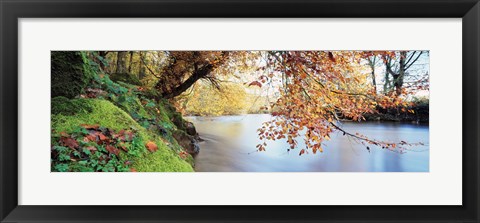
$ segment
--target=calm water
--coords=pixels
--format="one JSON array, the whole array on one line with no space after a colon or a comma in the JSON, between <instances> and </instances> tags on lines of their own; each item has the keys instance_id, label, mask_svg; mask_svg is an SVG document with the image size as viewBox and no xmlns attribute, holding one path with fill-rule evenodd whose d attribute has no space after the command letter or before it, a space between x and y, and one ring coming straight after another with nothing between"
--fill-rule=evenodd
<instances>
[{"instance_id":1,"label":"calm water","mask_svg":"<svg viewBox=\"0 0 480 223\"><path fill-rule=\"evenodd\" d=\"M303 148L303 140L298 138L299 147L289 152L285 151L290 147L285 140L275 141L268 141L267 152L257 152L255 147L260 141L257 137L257 130L263 122L271 119L271 115L244 115L240 116L204 117L188 117L195 125L200 135L205 141L200 142L200 153L195 159L195 170L201 172L219 172L223 171L232 172L321 172L429 172L429 126L422 125L387 122L377 122L359 123L345 122L341 124L343 128L351 133L359 132L364 135L381 140L387 140L397 142L403 140L409 142L423 142L425 146L410 147L410 150L402 154L382 149L374 146L370 146L370 153L363 145L355 143L349 138L339 133L332 133L330 141L326 142L323 153L298 155L300 148Z\"/></svg>"}]
</instances>

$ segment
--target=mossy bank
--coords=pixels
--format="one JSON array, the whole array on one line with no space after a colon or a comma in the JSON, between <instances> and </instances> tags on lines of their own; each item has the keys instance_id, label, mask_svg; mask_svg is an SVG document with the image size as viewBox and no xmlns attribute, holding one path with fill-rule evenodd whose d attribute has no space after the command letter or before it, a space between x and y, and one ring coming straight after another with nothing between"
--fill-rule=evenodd
<instances>
[{"instance_id":1,"label":"mossy bank","mask_svg":"<svg viewBox=\"0 0 480 223\"><path fill-rule=\"evenodd\" d=\"M81 171L85 172L98 171L127 171L150 172L188 172L193 171L193 156L197 151L192 150L198 136L190 123L186 122L182 117L168 101L150 99L149 92L142 91L141 87L120 81L115 82L110 79L108 74L101 72L95 62L79 52L56 52L52 57L52 86L56 86L52 91L54 96L51 105L51 144L51 171ZM177 140L179 135L187 135L187 141ZM67 81L61 81L63 76L72 77Z\"/></svg>"}]
</instances>

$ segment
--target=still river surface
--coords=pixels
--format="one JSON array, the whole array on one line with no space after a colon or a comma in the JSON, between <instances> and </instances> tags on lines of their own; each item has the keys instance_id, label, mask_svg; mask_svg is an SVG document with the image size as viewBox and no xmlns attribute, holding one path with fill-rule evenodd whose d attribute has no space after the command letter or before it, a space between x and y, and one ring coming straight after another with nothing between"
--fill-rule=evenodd
<instances>
[{"instance_id":1,"label":"still river surface","mask_svg":"<svg viewBox=\"0 0 480 223\"><path fill-rule=\"evenodd\" d=\"M203 141L199 143L200 152L195 159L195 171L200 172L429 172L429 129L428 125L388 122L342 122L342 128L352 133L358 132L371 138L396 142L403 140L410 143L423 142L423 146L410 147L405 153L394 152L370 145L370 153L364 145L356 143L350 138L336 132L331 135L331 140L325 143L324 153L298 155L300 150L304 146L302 138L297 139L299 144L297 148L287 153L289 146L284 139L277 141L268 141L267 152L256 152L256 146L260 141L257 136L257 130L263 122L270 120L271 116L267 114L253 114L249 115L212 117L187 117L188 120L193 122Z\"/></svg>"}]
</instances>

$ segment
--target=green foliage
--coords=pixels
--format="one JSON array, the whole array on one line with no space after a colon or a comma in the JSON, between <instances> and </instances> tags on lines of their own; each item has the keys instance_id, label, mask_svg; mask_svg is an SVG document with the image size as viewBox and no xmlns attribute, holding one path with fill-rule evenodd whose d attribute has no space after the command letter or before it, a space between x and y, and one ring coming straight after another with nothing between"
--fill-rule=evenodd
<instances>
[{"instance_id":1,"label":"green foliage","mask_svg":"<svg viewBox=\"0 0 480 223\"><path fill-rule=\"evenodd\" d=\"M112 81L119 82L123 82L135 85L140 85L142 84L138 78L137 76L131 74L125 73L112 73L114 74L110 74L110 78Z\"/></svg>"}]
</instances>

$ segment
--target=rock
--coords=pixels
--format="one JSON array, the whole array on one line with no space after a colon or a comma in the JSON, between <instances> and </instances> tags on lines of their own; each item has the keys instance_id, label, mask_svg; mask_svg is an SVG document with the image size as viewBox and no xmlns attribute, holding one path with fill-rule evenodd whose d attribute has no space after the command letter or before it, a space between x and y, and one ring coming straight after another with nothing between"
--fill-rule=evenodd
<instances>
[{"instance_id":1,"label":"rock","mask_svg":"<svg viewBox=\"0 0 480 223\"><path fill-rule=\"evenodd\" d=\"M192 122L185 121L186 131L187 134L192 136L196 139L198 140L199 138L199 134L198 134L194 125Z\"/></svg>"},{"instance_id":2,"label":"rock","mask_svg":"<svg viewBox=\"0 0 480 223\"><path fill-rule=\"evenodd\" d=\"M198 154L200 150L198 145L198 141L194 136L190 135L185 132L181 130L176 130L172 135L181 147L184 148L185 151L193 156L197 155Z\"/></svg>"},{"instance_id":3,"label":"rock","mask_svg":"<svg viewBox=\"0 0 480 223\"><path fill-rule=\"evenodd\" d=\"M71 99L80 94L81 94L88 81L88 77L84 73L84 62L80 53L72 51L52 51L51 54L51 97L62 96Z\"/></svg>"}]
</instances>

